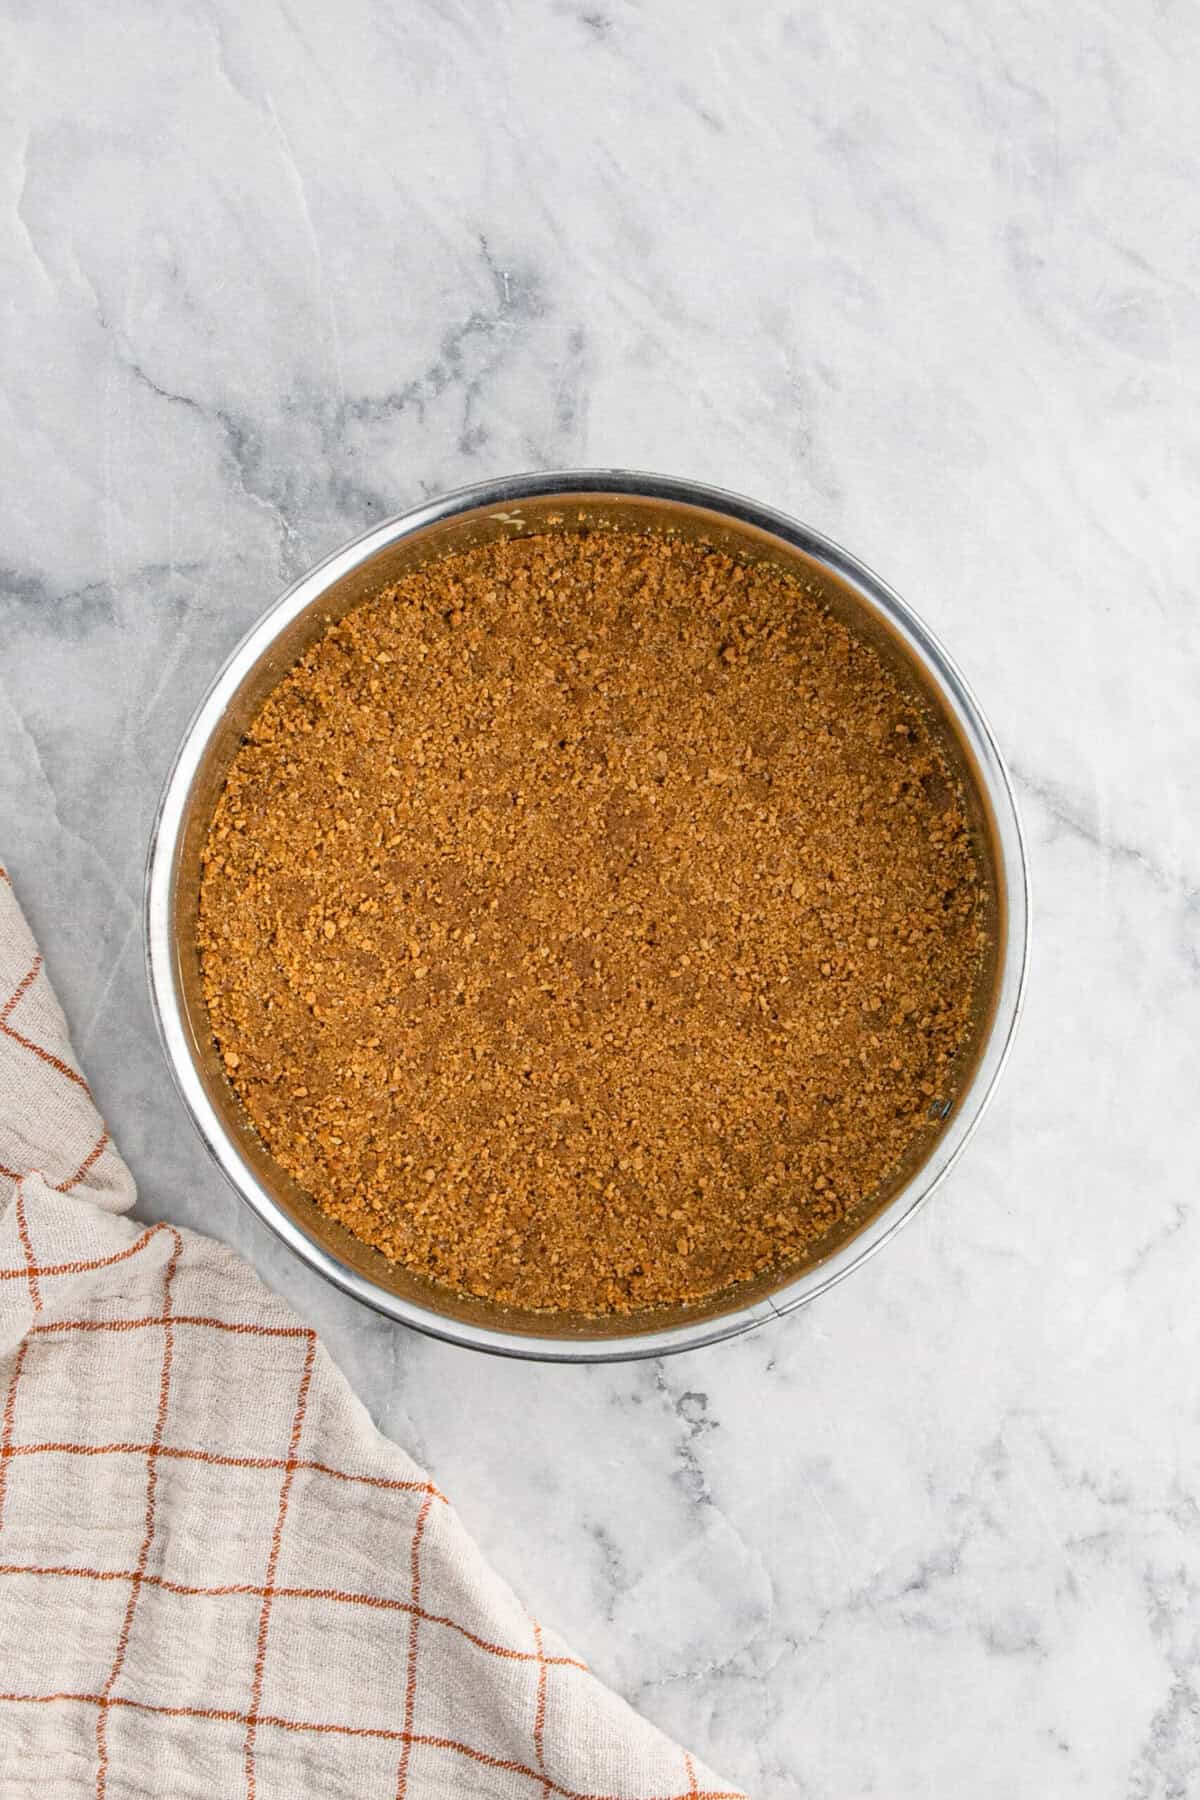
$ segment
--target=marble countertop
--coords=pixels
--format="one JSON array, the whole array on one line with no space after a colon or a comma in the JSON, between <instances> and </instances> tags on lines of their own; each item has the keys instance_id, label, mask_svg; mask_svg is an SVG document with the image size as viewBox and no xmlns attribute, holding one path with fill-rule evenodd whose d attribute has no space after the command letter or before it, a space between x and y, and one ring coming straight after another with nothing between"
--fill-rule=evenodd
<instances>
[{"instance_id":1,"label":"marble countertop","mask_svg":"<svg viewBox=\"0 0 1200 1800\"><path fill-rule=\"evenodd\" d=\"M76 5L10 8L2 70L0 413L5 447L0 584L0 841L147 1215L175 1217L234 1243L321 1331L381 1424L427 1464L515 1588L635 1704L763 1800L1177 1797L1200 1782L1200 1359L1197 1048L1200 1031L1200 633L1196 489L1200 466L1200 242L1196 230L1200 12L1168 1L723 6L719 0L460 0ZM452 485L521 468L589 464L650 468L721 483L805 517L882 571L943 636L974 682L1012 763L1029 837L1036 899L1032 985L1015 1056L983 1128L946 1187L886 1252L820 1303L747 1339L664 1362L581 1369L492 1361L395 1329L309 1276L240 1206L208 1161L176 1101L153 1031L142 964L140 894L149 823L174 745L218 662L293 576L364 526Z\"/></svg>"}]
</instances>

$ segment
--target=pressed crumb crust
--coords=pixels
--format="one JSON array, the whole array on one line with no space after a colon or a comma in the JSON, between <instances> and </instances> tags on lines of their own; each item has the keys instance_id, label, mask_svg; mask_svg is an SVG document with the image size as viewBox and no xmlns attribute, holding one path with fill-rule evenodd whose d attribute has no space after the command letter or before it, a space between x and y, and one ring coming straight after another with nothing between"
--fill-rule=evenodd
<instances>
[{"instance_id":1,"label":"pressed crumb crust","mask_svg":"<svg viewBox=\"0 0 1200 1800\"><path fill-rule=\"evenodd\" d=\"M325 1212L396 1262L453 1289L523 1308L596 1315L704 1299L733 1283L809 1255L849 1211L864 1210L952 1099L971 1033L986 934L983 880L956 775L918 697L790 575L660 533L568 530L476 547L407 577L332 626L267 697L231 766L204 852L198 935L208 1008L228 1077L265 1145Z\"/></svg>"}]
</instances>

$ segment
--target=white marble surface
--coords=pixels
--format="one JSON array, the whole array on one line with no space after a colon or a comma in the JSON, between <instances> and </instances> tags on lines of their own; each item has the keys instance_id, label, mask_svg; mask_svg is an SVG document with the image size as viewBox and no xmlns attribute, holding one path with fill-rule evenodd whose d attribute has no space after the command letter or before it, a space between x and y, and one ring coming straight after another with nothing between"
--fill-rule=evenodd
<instances>
[{"instance_id":1,"label":"white marble surface","mask_svg":"<svg viewBox=\"0 0 1200 1800\"><path fill-rule=\"evenodd\" d=\"M720 0L301 0L175 5L7 0L0 77L1 264L0 841L149 1214L167 1213L235 1243L323 1332L383 1425L426 1461L517 1589L639 1706L763 1799L1168 1799L1200 1791L1200 1357L1197 1058L1200 1017L1200 533L1199 12L1191 0L905 0L723 5ZM780 504L855 548L926 614L973 676L1018 776L1035 872L1036 953L1026 1022L1001 1094L959 1172L898 1243L822 1303L747 1340L663 1363L582 1370L491 1361L420 1339L360 1311L291 1262L221 1184L180 1111L153 1036L141 960L139 898L149 819L174 743L217 663L291 576L368 523L453 484L519 468L590 462L691 473Z\"/></svg>"}]
</instances>

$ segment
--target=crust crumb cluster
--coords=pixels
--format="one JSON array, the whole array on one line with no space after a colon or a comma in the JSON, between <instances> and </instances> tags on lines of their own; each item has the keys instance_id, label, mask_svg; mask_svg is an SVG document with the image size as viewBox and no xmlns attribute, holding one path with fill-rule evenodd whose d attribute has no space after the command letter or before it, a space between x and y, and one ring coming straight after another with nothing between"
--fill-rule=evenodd
<instances>
[{"instance_id":1,"label":"crust crumb cluster","mask_svg":"<svg viewBox=\"0 0 1200 1800\"><path fill-rule=\"evenodd\" d=\"M204 850L198 939L211 1024L229 1080L266 1147L328 1214L393 1261L452 1289L529 1310L599 1315L701 1301L734 1283L811 1256L848 1215L864 1211L951 1104L970 1041L984 959L984 886L957 775L918 698L791 576L663 533L566 530L473 548L412 574L333 625L268 696L233 761Z\"/></svg>"}]
</instances>

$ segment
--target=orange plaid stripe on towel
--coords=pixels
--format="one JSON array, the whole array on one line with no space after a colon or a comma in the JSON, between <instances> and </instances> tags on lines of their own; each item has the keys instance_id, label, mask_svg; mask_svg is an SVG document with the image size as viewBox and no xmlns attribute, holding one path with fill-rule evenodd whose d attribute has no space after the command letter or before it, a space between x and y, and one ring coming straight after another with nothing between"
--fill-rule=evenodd
<instances>
[{"instance_id":1,"label":"orange plaid stripe on towel","mask_svg":"<svg viewBox=\"0 0 1200 1800\"><path fill-rule=\"evenodd\" d=\"M165 1224L143 1229L124 1216L134 1199L133 1181L101 1124L7 876L0 873L0 1796L223 1797L542 1800L605 1796L612 1800L737 1800L729 1789L625 1706L528 1615L484 1562L447 1502L399 1448L379 1435L310 1332L223 1246Z\"/></svg>"}]
</instances>

